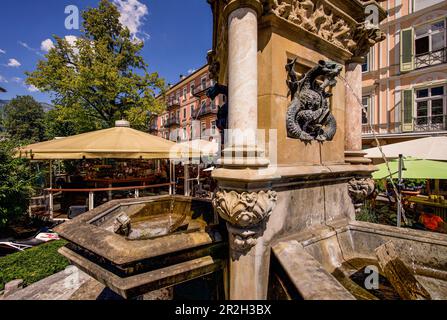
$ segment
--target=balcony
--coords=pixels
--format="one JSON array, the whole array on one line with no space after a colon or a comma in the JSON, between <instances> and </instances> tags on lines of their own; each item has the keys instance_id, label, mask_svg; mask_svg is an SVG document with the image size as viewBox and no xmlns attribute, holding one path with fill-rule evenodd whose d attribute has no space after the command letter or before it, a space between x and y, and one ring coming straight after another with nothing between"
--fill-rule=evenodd
<instances>
[{"instance_id":1,"label":"balcony","mask_svg":"<svg viewBox=\"0 0 447 320\"><path fill-rule=\"evenodd\" d=\"M158 130L158 126L155 122L154 124L149 125L149 132L157 132Z\"/></svg>"},{"instance_id":2,"label":"balcony","mask_svg":"<svg viewBox=\"0 0 447 320\"><path fill-rule=\"evenodd\" d=\"M179 107L180 107L180 103L179 99L173 99L175 100L171 100L167 102L167 105L168 109Z\"/></svg>"},{"instance_id":3,"label":"balcony","mask_svg":"<svg viewBox=\"0 0 447 320\"><path fill-rule=\"evenodd\" d=\"M206 96L206 94L208 90L211 86L210 82L206 82L206 84L205 85L201 85L198 87L194 89L194 93L193 95L198 98L202 98L202 97Z\"/></svg>"},{"instance_id":4,"label":"balcony","mask_svg":"<svg viewBox=\"0 0 447 320\"><path fill-rule=\"evenodd\" d=\"M402 131L402 127L400 122L389 123L375 124L371 126L368 124L362 124L362 134L365 136L371 135L374 133L378 135L382 135L404 133L417 133L447 131L447 115L442 114L438 115L429 117L419 117L413 118L413 130Z\"/></svg>"},{"instance_id":5,"label":"balcony","mask_svg":"<svg viewBox=\"0 0 447 320\"><path fill-rule=\"evenodd\" d=\"M417 132L431 132L442 131L447 130L447 115L445 115L441 114L441 115L430 116L426 117L420 117L414 118L414 131Z\"/></svg>"},{"instance_id":6,"label":"balcony","mask_svg":"<svg viewBox=\"0 0 447 320\"><path fill-rule=\"evenodd\" d=\"M365 135L369 135L374 133L377 134L389 134L400 133L401 131L401 123L399 122L396 122L392 123L387 123L368 125L370 124L363 124L362 127L362 134Z\"/></svg>"},{"instance_id":7,"label":"balcony","mask_svg":"<svg viewBox=\"0 0 447 320\"><path fill-rule=\"evenodd\" d=\"M430 66L443 63L447 63L447 48L444 48L437 50L426 53L415 55L415 67L416 69Z\"/></svg>"},{"instance_id":8,"label":"balcony","mask_svg":"<svg viewBox=\"0 0 447 320\"><path fill-rule=\"evenodd\" d=\"M180 121L178 117L172 117L168 118L164 125L165 127L166 128L177 125L178 126L180 125Z\"/></svg>"},{"instance_id":9,"label":"balcony","mask_svg":"<svg viewBox=\"0 0 447 320\"><path fill-rule=\"evenodd\" d=\"M218 107L214 105L205 105L207 106L203 106L194 111L193 115L193 119L198 119L208 115L216 115L218 111Z\"/></svg>"}]
</instances>

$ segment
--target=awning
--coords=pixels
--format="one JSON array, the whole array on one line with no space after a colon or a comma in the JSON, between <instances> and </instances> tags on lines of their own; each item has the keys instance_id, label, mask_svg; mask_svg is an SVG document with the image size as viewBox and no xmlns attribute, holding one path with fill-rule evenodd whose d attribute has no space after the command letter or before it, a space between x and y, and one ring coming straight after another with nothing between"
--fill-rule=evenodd
<instances>
[{"instance_id":1,"label":"awning","mask_svg":"<svg viewBox=\"0 0 447 320\"><path fill-rule=\"evenodd\" d=\"M192 157L199 157L200 153L196 150L177 148L175 143L168 140L133 129L126 125L124 126L117 126L113 128L95 131L68 137L53 140L29 145L18 149L16 156L37 160L91 159L104 158L129 159L180 159Z\"/></svg>"},{"instance_id":2,"label":"awning","mask_svg":"<svg viewBox=\"0 0 447 320\"><path fill-rule=\"evenodd\" d=\"M406 157L412 157L420 159L435 160L447 161L447 136L441 136L437 137L430 137L412 140L404 142L386 145L381 148L388 159L398 158L400 153L401 154ZM368 154L364 156L372 159L383 158L378 147L362 150Z\"/></svg>"},{"instance_id":3,"label":"awning","mask_svg":"<svg viewBox=\"0 0 447 320\"><path fill-rule=\"evenodd\" d=\"M407 170L402 171L402 178L411 179L447 179L447 162L437 161L425 160L410 158L405 158L404 161L404 166ZM387 178L389 174L385 163L384 163L377 166L379 170L373 173L373 179L380 179ZM398 164L399 160L397 159L395 160L389 161L389 166L394 179L398 179Z\"/></svg>"}]
</instances>

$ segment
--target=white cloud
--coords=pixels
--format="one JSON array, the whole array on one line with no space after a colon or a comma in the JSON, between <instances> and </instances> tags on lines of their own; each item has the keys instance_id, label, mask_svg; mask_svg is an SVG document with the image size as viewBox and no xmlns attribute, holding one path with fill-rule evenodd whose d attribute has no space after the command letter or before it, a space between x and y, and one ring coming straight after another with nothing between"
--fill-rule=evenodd
<instances>
[{"instance_id":1,"label":"white cloud","mask_svg":"<svg viewBox=\"0 0 447 320\"><path fill-rule=\"evenodd\" d=\"M197 70L193 68L192 68L188 70L188 74L191 74L195 72Z\"/></svg>"},{"instance_id":2,"label":"white cloud","mask_svg":"<svg viewBox=\"0 0 447 320\"><path fill-rule=\"evenodd\" d=\"M4 54L7 52L4 50L0 49L0 54Z\"/></svg>"},{"instance_id":3,"label":"white cloud","mask_svg":"<svg viewBox=\"0 0 447 320\"><path fill-rule=\"evenodd\" d=\"M30 51L35 53L40 56L43 56L42 53L38 52L40 51L36 49L31 47L26 43L21 41L18 41L19 45L20 45Z\"/></svg>"},{"instance_id":4,"label":"white cloud","mask_svg":"<svg viewBox=\"0 0 447 320\"><path fill-rule=\"evenodd\" d=\"M1 75L0 76L0 83L8 83L7 79Z\"/></svg>"},{"instance_id":5,"label":"white cloud","mask_svg":"<svg viewBox=\"0 0 447 320\"><path fill-rule=\"evenodd\" d=\"M144 39L148 39L149 35L141 30L141 28L144 24L145 17L148 13L148 9L146 5L142 3L137 0L112 0L117 7L121 15L120 20L121 23L128 28L134 40L142 40L138 38L140 36Z\"/></svg>"},{"instance_id":6,"label":"white cloud","mask_svg":"<svg viewBox=\"0 0 447 320\"><path fill-rule=\"evenodd\" d=\"M38 88L33 85L31 85L27 87L28 91L33 92L38 92L39 90Z\"/></svg>"},{"instance_id":7,"label":"white cloud","mask_svg":"<svg viewBox=\"0 0 447 320\"><path fill-rule=\"evenodd\" d=\"M53 47L54 49L54 44L52 40L51 39L47 39L41 42L41 47L40 47L42 51L47 52L49 52Z\"/></svg>"},{"instance_id":8,"label":"white cloud","mask_svg":"<svg viewBox=\"0 0 447 320\"><path fill-rule=\"evenodd\" d=\"M21 65L21 63L15 59L13 58L11 59L9 59L7 66L10 67L20 67Z\"/></svg>"},{"instance_id":9,"label":"white cloud","mask_svg":"<svg viewBox=\"0 0 447 320\"><path fill-rule=\"evenodd\" d=\"M23 79L19 77L13 77L11 80L16 83L23 83Z\"/></svg>"}]
</instances>

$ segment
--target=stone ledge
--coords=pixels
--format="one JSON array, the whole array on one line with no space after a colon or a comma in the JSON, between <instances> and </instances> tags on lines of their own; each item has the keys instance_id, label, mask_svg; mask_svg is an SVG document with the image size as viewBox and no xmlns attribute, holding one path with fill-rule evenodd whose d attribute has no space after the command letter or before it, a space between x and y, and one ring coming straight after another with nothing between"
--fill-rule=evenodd
<instances>
[{"instance_id":1,"label":"stone ledge","mask_svg":"<svg viewBox=\"0 0 447 320\"><path fill-rule=\"evenodd\" d=\"M306 300L355 300L354 296L350 293L330 274L326 271L318 261L313 258L310 254L306 252L302 245L295 240L284 242L280 242L272 248L274 254L296 288L301 296Z\"/></svg>"}]
</instances>

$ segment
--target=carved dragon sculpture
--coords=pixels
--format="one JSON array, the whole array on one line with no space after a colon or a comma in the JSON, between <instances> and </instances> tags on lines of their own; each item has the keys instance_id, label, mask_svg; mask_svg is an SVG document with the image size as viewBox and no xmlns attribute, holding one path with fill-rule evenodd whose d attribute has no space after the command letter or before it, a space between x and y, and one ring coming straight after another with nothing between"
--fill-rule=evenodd
<instances>
[{"instance_id":1,"label":"carved dragon sculpture","mask_svg":"<svg viewBox=\"0 0 447 320\"><path fill-rule=\"evenodd\" d=\"M289 78L287 82L292 98L292 102L288 109L286 122L288 137L298 139L308 143L314 140L321 142L332 140L336 132L336 121L331 112L328 98L333 95L325 90L334 87L337 82L335 77L339 75L343 67L335 62L319 61L318 65L306 73L298 81L298 76L294 69L296 59L286 65ZM316 83L319 77L323 78L323 84Z\"/></svg>"}]
</instances>

